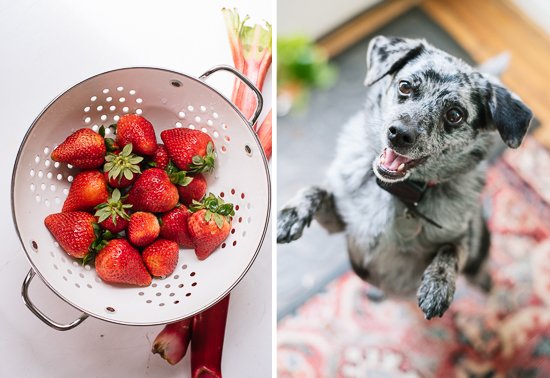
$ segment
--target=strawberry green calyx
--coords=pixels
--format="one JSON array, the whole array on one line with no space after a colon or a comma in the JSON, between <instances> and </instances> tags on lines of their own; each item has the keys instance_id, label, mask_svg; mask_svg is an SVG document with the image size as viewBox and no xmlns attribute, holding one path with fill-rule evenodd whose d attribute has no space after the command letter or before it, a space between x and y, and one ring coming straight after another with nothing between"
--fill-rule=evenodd
<instances>
[{"instance_id":1,"label":"strawberry green calyx","mask_svg":"<svg viewBox=\"0 0 550 378\"><path fill-rule=\"evenodd\" d=\"M136 155L132 153L132 143L126 145L118 155L113 153L108 153L105 158L104 172L107 172L109 179L115 179L120 181L123 177L128 180L132 180L135 174L141 173L141 170L138 164L143 160L143 157Z\"/></svg>"},{"instance_id":2,"label":"strawberry green calyx","mask_svg":"<svg viewBox=\"0 0 550 378\"><path fill-rule=\"evenodd\" d=\"M174 184L181 186L186 186L190 184L193 180L193 177L188 176L186 171L182 171L180 170L170 161L167 166L166 171L168 174L171 182Z\"/></svg>"},{"instance_id":3,"label":"strawberry green calyx","mask_svg":"<svg viewBox=\"0 0 550 378\"><path fill-rule=\"evenodd\" d=\"M189 173L197 173L210 172L214 168L215 162L214 146L211 141L207 145L206 155L204 156L195 155L192 159L192 163L189 166Z\"/></svg>"},{"instance_id":4,"label":"strawberry green calyx","mask_svg":"<svg viewBox=\"0 0 550 378\"><path fill-rule=\"evenodd\" d=\"M125 198L121 197L121 193L118 189L114 189L110 197L106 203L103 203L95 207L96 211L95 216L98 217L98 223L100 223L111 217L114 225L116 225L117 216L127 220L131 219L127 213L126 214L126 209L132 208L132 204L123 204L121 200Z\"/></svg>"},{"instance_id":5,"label":"strawberry green calyx","mask_svg":"<svg viewBox=\"0 0 550 378\"><path fill-rule=\"evenodd\" d=\"M89 264L94 262L97 254L107 245L108 241L116 237L118 235L113 235L110 231L101 229L101 227L96 223L92 224L94 231L95 239L88 249L88 253L83 257L82 262L82 266Z\"/></svg>"},{"instance_id":6,"label":"strawberry green calyx","mask_svg":"<svg viewBox=\"0 0 550 378\"><path fill-rule=\"evenodd\" d=\"M216 197L213 193L209 193L201 202L194 200L188 209L192 212L196 212L200 210L205 209L206 210L204 218L208 223L212 218L220 230L223 226L223 221L224 217L229 223L231 221L231 217L235 215L233 204L229 203L225 203L220 197Z\"/></svg>"}]
</instances>

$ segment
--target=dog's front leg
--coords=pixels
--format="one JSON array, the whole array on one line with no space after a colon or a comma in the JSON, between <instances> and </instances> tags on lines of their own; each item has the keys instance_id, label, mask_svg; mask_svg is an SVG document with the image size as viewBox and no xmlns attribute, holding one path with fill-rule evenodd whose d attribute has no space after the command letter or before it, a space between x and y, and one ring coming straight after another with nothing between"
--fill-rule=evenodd
<instances>
[{"instance_id":1,"label":"dog's front leg","mask_svg":"<svg viewBox=\"0 0 550 378\"><path fill-rule=\"evenodd\" d=\"M301 237L304 227L309 226L314 216L318 222L330 232L335 232L343 230L344 226L340 218L335 209L333 195L320 187L313 186L301 190L278 214L277 231L277 243L288 243Z\"/></svg>"},{"instance_id":2,"label":"dog's front leg","mask_svg":"<svg viewBox=\"0 0 550 378\"><path fill-rule=\"evenodd\" d=\"M432 261L423 273L421 285L417 292L417 297L419 306L425 314L426 319L430 319L436 316L441 317L451 304L454 295L459 263L457 246L448 244L440 247Z\"/></svg>"}]
</instances>

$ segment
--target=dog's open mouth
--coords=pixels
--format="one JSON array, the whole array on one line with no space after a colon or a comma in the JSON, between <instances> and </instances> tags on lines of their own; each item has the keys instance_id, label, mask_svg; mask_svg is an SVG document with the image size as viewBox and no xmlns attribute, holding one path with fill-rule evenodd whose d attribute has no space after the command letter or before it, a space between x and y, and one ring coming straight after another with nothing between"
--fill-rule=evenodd
<instances>
[{"instance_id":1,"label":"dog's open mouth","mask_svg":"<svg viewBox=\"0 0 550 378\"><path fill-rule=\"evenodd\" d=\"M399 154L387 146L373 164L375 173L382 181L393 182L405 180L410 175L410 169L416 166L425 160L425 158L413 159L407 157Z\"/></svg>"}]
</instances>

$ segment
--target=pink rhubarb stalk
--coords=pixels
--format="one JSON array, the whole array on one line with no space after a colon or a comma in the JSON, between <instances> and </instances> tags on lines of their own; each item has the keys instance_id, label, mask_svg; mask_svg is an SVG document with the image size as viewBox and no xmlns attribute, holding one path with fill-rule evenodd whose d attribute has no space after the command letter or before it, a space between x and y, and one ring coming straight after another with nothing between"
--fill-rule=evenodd
<instances>
[{"instance_id":1,"label":"pink rhubarb stalk","mask_svg":"<svg viewBox=\"0 0 550 378\"><path fill-rule=\"evenodd\" d=\"M272 28L270 24L266 22L264 26L257 24L250 26L244 25L249 19L248 15L241 20L241 19L236 9L230 9L224 8L222 11L225 20L232 54L235 66L235 68L245 75L261 92L264 81L272 61ZM232 97L232 101L242 112L245 117L249 120L254 112L257 103L255 94L240 81L236 79L234 85Z\"/></svg>"},{"instance_id":2,"label":"pink rhubarb stalk","mask_svg":"<svg viewBox=\"0 0 550 378\"><path fill-rule=\"evenodd\" d=\"M157 336L153 344L152 353L157 353L170 364L173 365L179 362L186 354L192 333L192 326L193 318L189 318L174 323L168 324L165 327Z\"/></svg>"},{"instance_id":3,"label":"pink rhubarb stalk","mask_svg":"<svg viewBox=\"0 0 550 378\"><path fill-rule=\"evenodd\" d=\"M265 153L267 159L269 160L272 154L272 111L270 110L268 114L262 123L258 131L257 131L260 142Z\"/></svg>"},{"instance_id":4,"label":"pink rhubarb stalk","mask_svg":"<svg viewBox=\"0 0 550 378\"><path fill-rule=\"evenodd\" d=\"M224 340L226 321L229 303L229 294L226 297L207 310L195 315L193 322L193 339L191 345L191 362L192 378L222 378L221 368L222 352Z\"/></svg>"}]
</instances>

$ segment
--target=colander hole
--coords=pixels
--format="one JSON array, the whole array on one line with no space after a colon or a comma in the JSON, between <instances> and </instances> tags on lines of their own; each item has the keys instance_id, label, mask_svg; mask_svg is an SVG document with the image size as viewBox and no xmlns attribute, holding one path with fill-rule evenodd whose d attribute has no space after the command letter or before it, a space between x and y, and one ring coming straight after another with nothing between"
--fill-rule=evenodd
<instances>
[{"instance_id":1,"label":"colander hole","mask_svg":"<svg viewBox=\"0 0 550 378\"><path fill-rule=\"evenodd\" d=\"M251 217L248 217L247 219L247 223L251 223Z\"/></svg>"},{"instance_id":2,"label":"colander hole","mask_svg":"<svg viewBox=\"0 0 550 378\"><path fill-rule=\"evenodd\" d=\"M40 187L43 192L46 188L46 186L43 182L40 186Z\"/></svg>"},{"instance_id":3,"label":"colander hole","mask_svg":"<svg viewBox=\"0 0 550 378\"><path fill-rule=\"evenodd\" d=\"M244 231L243 230L242 237L245 237L246 235L246 231Z\"/></svg>"},{"instance_id":4,"label":"colander hole","mask_svg":"<svg viewBox=\"0 0 550 378\"><path fill-rule=\"evenodd\" d=\"M211 120L207 120L207 122L206 122L208 126L213 126L213 121Z\"/></svg>"},{"instance_id":5,"label":"colander hole","mask_svg":"<svg viewBox=\"0 0 550 378\"><path fill-rule=\"evenodd\" d=\"M56 191L56 186L52 184L51 186L50 184L50 189L53 193L54 192Z\"/></svg>"},{"instance_id":6,"label":"colander hole","mask_svg":"<svg viewBox=\"0 0 550 378\"><path fill-rule=\"evenodd\" d=\"M187 269L187 267L188 267L185 263L182 267L183 270Z\"/></svg>"},{"instance_id":7,"label":"colander hole","mask_svg":"<svg viewBox=\"0 0 550 378\"><path fill-rule=\"evenodd\" d=\"M235 211L238 211L240 207L238 206L240 205L235 205Z\"/></svg>"},{"instance_id":8,"label":"colander hole","mask_svg":"<svg viewBox=\"0 0 550 378\"><path fill-rule=\"evenodd\" d=\"M230 142L230 140L231 140L229 136L226 135L224 138L226 142Z\"/></svg>"},{"instance_id":9,"label":"colander hole","mask_svg":"<svg viewBox=\"0 0 550 378\"><path fill-rule=\"evenodd\" d=\"M52 179L53 175L53 173L52 172L48 172L46 176L48 179Z\"/></svg>"},{"instance_id":10,"label":"colander hole","mask_svg":"<svg viewBox=\"0 0 550 378\"><path fill-rule=\"evenodd\" d=\"M190 105L187 107L188 111L193 112L194 111L194 107L191 105Z\"/></svg>"},{"instance_id":11,"label":"colander hole","mask_svg":"<svg viewBox=\"0 0 550 378\"><path fill-rule=\"evenodd\" d=\"M47 198L44 202L44 204L46 207L50 207L50 202Z\"/></svg>"},{"instance_id":12,"label":"colander hole","mask_svg":"<svg viewBox=\"0 0 550 378\"><path fill-rule=\"evenodd\" d=\"M34 184L30 184L30 189L33 193L35 190L35 185Z\"/></svg>"},{"instance_id":13,"label":"colander hole","mask_svg":"<svg viewBox=\"0 0 550 378\"><path fill-rule=\"evenodd\" d=\"M163 303L159 303L159 307L162 307L166 304Z\"/></svg>"},{"instance_id":14,"label":"colander hole","mask_svg":"<svg viewBox=\"0 0 550 378\"><path fill-rule=\"evenodd\" d=\"M202 132L207 133L208 133L208 130L207 129L203 127L201 130Z\"/></svg>"},{"instance_id":15,"label":"colander hole","mask_svg":"<svg viewBox=\"0 0 550 378\"><path fill-rule=\"evenodd\" d=\"M39 196L38 193L35 197L36 202L39 203L41 200L40 194Z\"/></svg>"},{"instance_id":16,"label":"colander hole","mask_svg":"<svg viewBox=\"0 0 550 378\"><path fill-rule=\"evenodd\" d=\"M172 86L177 87L181 87L182 85L182 83L178 80L171 80L171 82L170 82Z\"/></svg>"},{"instance_id":17,"label":"colander hole","mask_svg":"<svg viewBox=\"0 0 550 378\"><path fill-rule=\"evenodd\" d=\"M113 98L110 96L106 98L107 103L108 102L111 102Z\"/></svg>"},{"instance_id":18,"label":"colander hole","mask_svg":"<svg viewBox=\"0 0 550 378\"><path fill-rule=\"evenodd\" d=\"M234 234L235 233L235 229L234 228L231 230L231 234Z\"/></svg>"},{"instance_id":19,"label":"colander hole","mask_svg":"<svg viewBox=\"0 0 550 378\"><path fill-rule=\"evenodd\" d=\"M192 296L191 295L191 294L189 291L187 294L186 292L186 297Z\"/></svg>"},{"instance_id":20,"label":"colander hole","mask_svg":"<svg viewBox=\"0 0 550 378\"><path fill-rule=\"evenodd\" d=\"M228 128L227 124L223 123L221 124L223 125L221 125L224 130L227 130Z\"/></svg>"},{"instance_id":21,"label":"colander hole","mask_svg":"<svg viewBox=\"0 0 550 378\"><path fill-rule=\"evenodd\" d=\"M201 122L201 118L198 116L197 116L194 118L197 123L200 123Z\"/></svg>"},{"instance_id":22,"label":"colander hole","mask_svg":"<svg viewBox=\"0 0 550 378\"><path fill-rule=\"evenodd\" d=\"M206 112L207 108L203 105L201 105L200 108L201 112Z\"/></svg>"},{"instance_id":23,"label":"colander hole","mask_svg":"<svg viewBox=\"0 0 550 378\"><path fill-rule=\"evenodd\" d=\"M179 279L179 275L175 275L174 278L175 280Z\"/></svg>"},{"instance_id":24,"label":"colander hole","mask_svg":"<svg viewBox=\"0 0 550 378\"><path fill-rule=\"evenodd\" d=\"M55 255L53 251L50 251L50 255L51 257L55 257Z\"/></svg>"},{"instance_id":25,"label":"colander hole","mask_svg":"<svg viewBox=\"0 0 550 378\"><path fill-rule=\"evenodd\" d=\"M68 195L69 191L69 189L68 188L64 188L63 190L63 194L66 195Z\"/></svg>"},{"instance_id":26,"label":"colander hole","mask_svg":"<svg viewBox=\"0 0 550 378\"><path fill-rule=\"evenodd\" d=\"M180 122L176 122L175 125L177 128L181 128L182 127L182 123Z\"/></svg>"},{"instance_id":27,"label":"colander hole","mask_svg":"<svg viewBox=\"0 0 550 378\"><path fill-rule=\"evenodd\" d=\"M163 295L160 293L162 292L158 292L154 295L159 296Z\"/></svg>"},{"instance_id":28,"label":"colander hole","mask_svg":"<svg viewBox=\"0 0 550 378\"><path fill-rule=\"evenodd\" d=\"M60 204L61 202L60 198L56 196L54 201L55 201L56 204Z\"/></svg>"},{"instance_id":29,"label":"colander hole","mask_svg":"<svg viewBox=\"0 0 550 378\"><path fill-rule=\"evenodd\" d=\"M109 107L110 112L111 111L115 111L116 110L116 106L112 105Z\"/></svg>"},{"instance_id":30,"label":"colander hole","mask_svg":"<svg viewBox=\"0 0 550 378\"><path fill-rule=\"evenodd\" d=\"M117 115L115 115L113 118L114 121L117 121L121 118Z\"/></svg>"},{"instance_id":31,"label":"colander hole","mask_svg":"<svg viewBox=\"0 0 550 378\"><path fill-rule=\"evenodd\" d=\"M98 277L96 277L95 280L95 282L100 283L101 283L101 279Z\"/></svg>"},{"instance_id":32,"label":"colander hole","mask_svg":"<svg viewBox=\"0 0 550 378\"><path fill-rule=\"evenodd\" d=\"M67 269L67 273L71 275L72 275L72 270L71 269Z\"/></svg>"},{"instance_id":33,"label":"colander hole","mask_svg":"<svg viewBox=\"0 0 550 378\"><path fill-rule=\"evenodd\" d=\"M176 304L180 304L178 303L181 301L177 300L172 303Z\"/></svg>"},{"instance_id":34,"label":"colander hole","mask_svg":"<svg viewBox=\"0 0 550 378\"><path fill-rule=\"evenodd\" d=\"M80 288L80 284L76 283L75 282L75 287Z\"/></svg>"},{"instance_id":35,"label":"colander hole","mask_svg":"<svg viewBox=\"0 0 550 378\"><path fill-rule=\"evenodd\" d=\"M214 119L218 119L219 117L218 113L214 112L213 114L212 112L212 115Z\"/></svg>"},{"instance_id":36,"label":"colander hole","mask_svg":"<svg viewBox=\"0 0 550 378\"><path fill-rule=\"evenodd\" d=\"M97 111L102 111L103 110L103 106L102 105L98 105L100 106L97 106L96 110L97 108Z\"/></svg>"},{"instance_id":37,"label":"colander hole","mask_svg":"<svg viewBox=\"0 0 550 378\"><path fill-rule=\"evenodd\" d=\"M120 92L121 92L125 89L121 86L119 86L118 88L117 86L117 91Z\"/></svg>"},{"instance_id":38,"label":"colander hole","mask_svg":"<svg viewBox=\"0 0 550 378\"><path fill-rule=\"evenodd\" d=\"M103 121L106 121L108 117L106 116L108 115L101 115L100 119Z\"/></svg>"},{"instance_id":39,"label":"colander hole","mask_svg":"<svg viewBox=\"0 0 550 378\"><path fill-rule=\"evenodd\" d=\"M183 284L179 284L178 287L178 288L182 288L185 286Z\"/></svg>"},{"instance_id":40,"label":"colander hole","mask_svg":"<svg viewBox=\"0 0 550 378\"><path fill-rule=\"evenodd\" d=\"M172 292L172 293L169 294L170 297L172 297L176 294Z\"/></svg>"},{"instance_id":41,"label":"colander hole","mask_svg":"<svg viewBox=\"0 0 550 378\"><path fill-rule=\"evenodd\" d=\"M146 300L146 303L150 304L151 302L152 304L152 300Z\"/></svg>"},{"instance_id":42,"label":"colander hole","mask_svg":"<svg viewBox=\"0 0 550 378\"><path fill-rule=\"evenodd\" d=\"M238 223L242 223L242 217L239 217L238 219Z\"/></svg>"},{"instance_id":43,"label":"colander hole","mask_svg":"<svg viewBox=\"0 0 550 378\"><path fill-rule=\"evenodd\" d=\"M106 307L106 311L111 312L109 313L114 313L115 311L115 309L114 308L109 306L110 307Z\"/></svg>"},{"instance_id":44,"label":"colander hole","mask_svg":"<svg viewBox=\"0 0 550 378\"><path fill-rule=\"evenodd\" d=\"M125 114L126 113L129 111L129 107L126 106L122 108L122 110Z\"/></svg>"},{"instance_id":45,"label":"colander hole","mask_svg":"<svg viewBox=\"0 0 550 378\"><path fill-rule=\"evenodd\" d=\"M120 97L119 100L120 103L124 103L125 102L125 98L124 97Z\"/></svg>"},{"instance_id":46,"label":"colander hole","mask_svg":"<svg viewBox=\"0 0 550 378\"><path fill-rule=\"evenodd\" d=\"M53 243L55 247L59 247L59 243L57 241L53 241L55 242Z\"/></svg>"},{"instance_id":47,"label":"colander hole","mask_svg":"<svg viewBox=\"0 0 550 378\"><path fill-rule=\"evenodd\" d=\"M38 250L38 246L37 242L33 240L32 242L31 240L31 245L32 247L35 251Z\"/></svg>"},{"instance_id":48,"label":"colander hole","mask_svg":"<svg viewBox=\"0 0 550 378\"><path fill-rule=\"evenodd\" d=\"M237 245L237 241L235 241L237 240L233 241L232 245L235 246Z\"/></svg>"},{"instance_id":49,"label":"colander hole","mask_svg":"<svg viewBox=\"0 0 550 378\"><path fill-rule=\"evenodd\" d=\"M216 131L214 131L212 135L213 135L214 138L218 138L219 137L219 133Z\"/></svg>"},{"instance_id":50,"label":"colander hole","mask_svg":"<svg viewBox=\"0 0 550 378\"><path fill-rule=\"evenodd\" d=\"M90 102L91 101L93 102L97 100L97 96L93 96L90 98Z\"/></svg>"},{"instance_id":51,"label":"colander hole","mask_svg":"<svg viewBox=\"0 0 550 378\"><path fill-rule=\"evenodd\" d=\"M67 277L65 276L62 277L64 281L68 281Z\"/></svg>"},{"instance_id":52,"label":"colander hole","mask_svg":"<svg viewBox=\"0 0 550 378\"><path fill-rule=\"evenodd\" d=\"M32 168L29 173L31 177L34 177L35 176L35 172Z\"/></svg>"},{"instance_id":53,"label":"colander hole","mask_svg":"<svg viewBox=\"0 0 550 378\"><path fill-rule=\"evenodd\" d=\"M100 127L96 124L95 123L92 127L92 130L96 132L98 132L99 128Z\"/></svg>"},{"instance_id":54,"label":"colander hole","mask_svg":"<svg viewBox=\"0 0 550 378\"><path fill-rule=\"evenodd\" d=\"M132 89L132 90L129 91L130 96L131 95L135 95L136 93L136 91Z\"/></svg>"},{"instance_id":55,"label":"colander hole","mask_svg":"<svg viewBox=\"0 0 550 378\"><path fill-rule=\"evenodd\" d=\"M193 282L191 286L194 287L197 285L197 282Z\"/></svg>"},{"instance_id":56,"label":"colander hole","mask_svg":"<svg viewBox=\"0 0 550 378\"><path fill-rule=\"evenodd\" d=\"M67 181L69 182L72 182L74 178L72 175L70 175L67 177Z\"/></svg>"},{"instance_id":57,"label":"colander hole","mask_svg":"<svg viewBox=\"0 0 550 378\"><path fill-rule=\"evenodd\" d=\"M90 289L92 289L92 285L88 283L86 286Z\"/></svg>"},{"instance_id":58,"label":"colander hole","mask_svg":"<svg viewBox=\"0 0 550 378\"><path fill-rule=\"evenodd\" d=\"M250 209L251 207L251 203L247 203L246 205L247 209Z\"/></svg>"},{"instance_id":59,"label":"colander hole","mask_svg":"<svg viewBox=\"0 0 550 378\"><path fill-rule=\"evenodd\" d=\"M59 168L60 167L60 163L59 162L55 162L54 165L55 168Z\"/></svg>"},{"instance_id":60,"label":"colander hole","mask_svg":"<svg viewBox=\"0 0 550 378\"><path fill-rule=\"evenodd\" d=\"M196 127L192 124L189 124L188 128L194 130L195 128Z\"/></svg>"},{"instance_id":61,"label":"colander hole","mask_svg":"<svg viewBox=\"0 0 550 378\"><path fill-rule=\"evenodd\" d=\"M89 112L91 108L88 106L83 109L85 113L86 112Z\"/></svg>"},{"instance_id":62,"label":"colander hole","mask_svg":"<svg viewBox=\"0 0 550 378\"><path fill-rule=\"evenodd\" d=\"M79 273L79 277L82 278L84 278L85 277L83 273Z\"/></svg>"},{"instance_id":63,"label":"colander hole","mask_svg":"<svg viewBox=\"0 0 550 378\"><path fill-rule=\"evenodd\" d=\"M196 273L195 272L191 272L190 275L192 277L196 275Z\"/></svg>"},{"instance_id":64,"label":"colander hole","mask_svg":"<svg viewBox=\"0 0 550 378\"><path fill-rule=\"evenodd\" d=\"M40 157L37 155L34 160L36 161L34 162L38 164L40 161Z\"/></svg>"},{"instance_id":65,"label":"colander hole","mask_svg":"<svg viewBox=\"0 0 550 378\"><path fill-rule=\"evenodd\" d=\"M85 265L84 268L86 271L90 271L91 270L91 266L89 265Z\"/></svg>"},{"instance_id":66,"label":"colander hole","mask_svg":"<svg viewBox=\"0 0 550 378\"><path fill-rule=\"evenodd\" d=\"M70 164L67 164L67 166L70 170L71 169L74 167Z\"/></svg>"},{"instance_id":67,"label":"colander hole","mask_svg":"<svg viewBox=\"0 0 550 378\"><path fill-rule=\"evenodd\" d=\"M104 88L102 92L105 94L109 93L109 89L107 88L105 88L105 90Z\"/></svg>"},{"instance_id":68,"label":"colander hole","mask_svg":"<svg viewBox=\"0 0 550 378\"><path fill-rule=\"evenodd\" d=\"M222 249L226 247L226 243L222 243L221 247Z\"/></svg>"},{"instance_id":69,"label":"colander hole","mask_svg":"<svg viewBox=\"0 0 550 378\"><path fill-rule=\"evenodd\" d=\"M221 192L220 195L221 199L222 198L225 196L224 192Z\"/></svg>"},{"instance_id":70,"label":"colander hole","mask_svg":"<svg viewBox=\"0 0 550 378\"><path fill-rule=\"evenodd\" d=\"M157 287L157 285L158 284L154 283L151 285L153 288Z\"/></svg>"},{"instance_id":71,"label":"colander hole","mask_svg":"<svg viewBox=\"0 0 550 378\"><path fill-rule=\"evenodd\" d=\"M60 268L55 264L53 264L54 269L57 270Z\"/></svg>"},{"instance_id":72,"label":"colander hole","mask_svg":"<svg viewBox=\"0 0 550 378\"><path fill-rule=\"evenodd\" d=\"M233 195L237 192L236 191L233 187L231 190L231 195Z\"/></svg>"},{"instance_id":73,"label":"colander hole","mask_svg":"<svg viewBox=\"0 0 550 378\"><path fill-rule=\"evenodd\" d=\"M136 98L136 103L141 104L143 101L141 98Z\"/></svg>"},{"instance_id":74,"label":"colander hole","mask_svg":"<svg viewBox=\"0 0 550 378\"><path fill-rule=\"evenodd\" d=\"M142 109L138 109L140 108L136 109L136 114L141 115L143 113Z\"/></svg>"},{"instance_id":75,"label":"colander hole","mask_svg":"<svg viewBox=\"0 0 550 378\"><path fill-rule=\"evenodd\" d=\"M245 197L245 193L241 193L241 199L244 199Z\"/></svg>"},{"instance_id":76,"label":"colander hole","mask_svg":"<svg viewBox=\"0 0 550 378\"><path fill-rule=\"evenodd\" d=\"M225 153L227 150L226 146L224 144L221 148L222 153Z\"/></svg>"},{"instance_id":77,"label":"colander hole","mask_svg":"<svg viewBox=\"0 0 550 378\"><path fill-rule=\"evenodd\" d=\"M47 155L49 154L50 150L48 147L45 147L44 150L44 154Z\"/></svg>"},{"instance_id":78,"label":"colander hole","mask_svg":"<svg viewBox=\"0 0 550 378\"><path fill-rule=\"evenodd\" d=\"M143 296L144 294L144 292L139 292L138 294L139 296Z\"/></svg>"},{"instance_id":79,"label":"colander hole","mask_svg":"<svg viewBox=\"0 0 550 378\"><path fill-rule=\"evenodd\" d=\"M178 114L178 117L181 119L185 118L185 113L182 111L181 110Z\"/></svg>"},{"instance_id":80,"label":"colander hole","mask_svg":"<svg viewBox=\"0 0 550 378\"><path fill-rule=\"evenodd\" d=\"M85 117L84 122L87 124L91 122L91 117Z\"/></svg>"}]
</instances>

